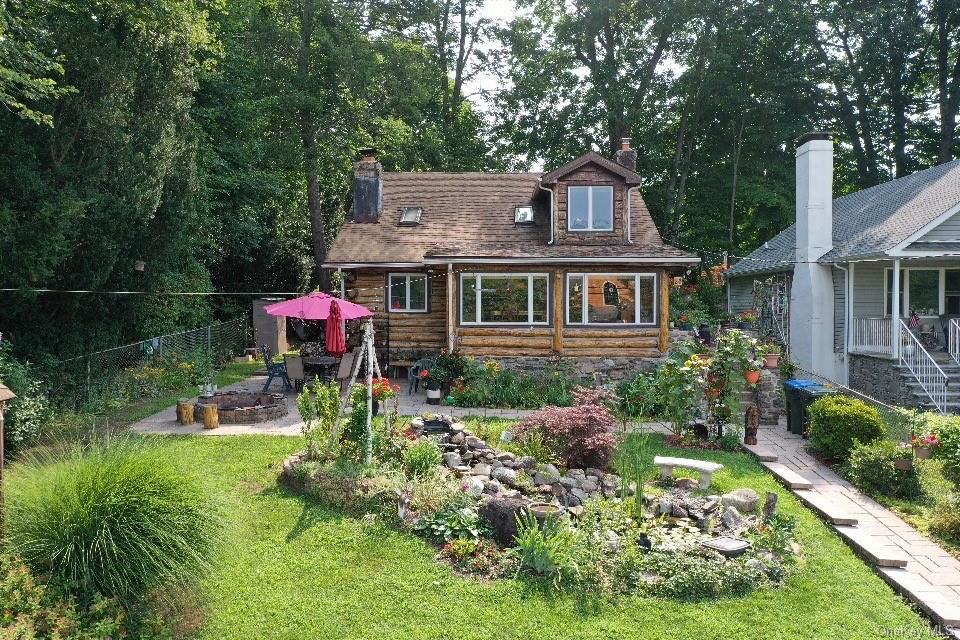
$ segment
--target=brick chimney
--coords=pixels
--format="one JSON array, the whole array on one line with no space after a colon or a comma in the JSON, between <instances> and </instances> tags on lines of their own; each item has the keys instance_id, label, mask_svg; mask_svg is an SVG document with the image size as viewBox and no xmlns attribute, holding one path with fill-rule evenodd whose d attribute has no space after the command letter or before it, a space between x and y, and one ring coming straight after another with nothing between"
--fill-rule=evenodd
<instances>
[{"instance_id":1,"label":"brick chimney","mask_svg":"<svg viewBox=\"0 0 960 640\"><path fill-rule=\"evenodd\" d=\"M637 151L631 148L631 139L626 137L621 139L621 148L614 153L614 161L626 168L632 171L636 171L637 161Z\"/></svg>"},{"instance_id":2,"label":"brick chimney","mask_svg":"<svg viewBox=\"0 0 960 640\"><path fill-rule=\"evenodd\" d=\"M378 223L383 211L383 192L382 165L378 162L375 148L364 148L360 150L361 159L354 164L353 201L352 214L353 221L359 223Z\"/></svg>"}]
</instances>

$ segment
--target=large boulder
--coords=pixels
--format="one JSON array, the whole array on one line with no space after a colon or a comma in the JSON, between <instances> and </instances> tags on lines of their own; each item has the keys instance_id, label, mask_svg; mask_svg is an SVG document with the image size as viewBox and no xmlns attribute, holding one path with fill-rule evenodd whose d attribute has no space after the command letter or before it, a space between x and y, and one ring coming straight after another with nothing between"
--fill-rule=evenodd
<instances>
[{"instance_id":1,"label":"large boulder","mask_svg":"<svg viewBox=\"0 0 960 640\"><path fill-rule=\"evenodd\" d=\"M494 496L483 500L479 512L490 524L494 532L494 537L501 546L512 546L517 532L517 517L530 502L522 497L502 497Z\"/></svg>"},{"instance_id":2,"label":"large boulder","mask_svg":"<svg viewBox=\"0 0 960 640\"><path fill-rule=\"evenodd\" d=\"M735 507L741 514L754 512L759 501L760 497L756 491L748 488L739 488L722 496L721 502L724 507Z\"/></svg>"},{"instance_id":3,"label":"large boulder","mask_svg":"<svg viewBox=\"0 0 960 640\"><path fill-rule=\"evenodd\" d=\"M516 470L503 466L502 466L495 469L491 472L491 478L509 486L514 486L517 482L518 477Z\"/></svg>"}]
</instances>

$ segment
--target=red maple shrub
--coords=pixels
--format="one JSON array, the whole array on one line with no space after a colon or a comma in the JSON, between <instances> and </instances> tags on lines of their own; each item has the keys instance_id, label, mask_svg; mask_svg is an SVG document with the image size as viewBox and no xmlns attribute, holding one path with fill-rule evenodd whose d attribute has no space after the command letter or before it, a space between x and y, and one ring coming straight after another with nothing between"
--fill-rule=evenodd
<instances>
[{"instance_id":1,"label":"red maple shrub","mask_svg":"<svg viewBox=\"0 0 960 640\"><path fill-rule=\"evenodd\" d=\"M512 431L518 443L535 439L542 442L566 468L579 468L592 467L604 470L609 466L617 443L615 432L617 421L604 403L611 397L606 390L578 387L573 389L574 405L570 407L547 406L530 415Z\"/></svg>"}]
</instances>

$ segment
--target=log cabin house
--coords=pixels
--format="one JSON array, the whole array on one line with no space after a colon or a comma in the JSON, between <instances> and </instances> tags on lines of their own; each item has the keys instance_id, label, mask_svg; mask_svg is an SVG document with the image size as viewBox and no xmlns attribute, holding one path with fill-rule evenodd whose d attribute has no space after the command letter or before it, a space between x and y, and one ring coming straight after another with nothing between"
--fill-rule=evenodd
<instances>
[{"instance_id":1,"label":"log cabin house","mask_svg":"<svg viewBox=\"0 0 960 640\"><path fill-rule=\"evenodd\" d=\"M557 357L571 360L581 375L638 368L638 360L659 359L669 348L669 279L699 261L697 257L664 243L639 192L642 177L635 171L637 155L626 138L612 161L593 151L547 173L484 173L384 172L372 149L365 149L355 167L353 212L330 249L325 267L343 272L344 296L375 311L378 349L392 365L408 365L415 359L458 347L467 355L496 358L506 365L534 371Z\"/></svg>"}]
</instances>

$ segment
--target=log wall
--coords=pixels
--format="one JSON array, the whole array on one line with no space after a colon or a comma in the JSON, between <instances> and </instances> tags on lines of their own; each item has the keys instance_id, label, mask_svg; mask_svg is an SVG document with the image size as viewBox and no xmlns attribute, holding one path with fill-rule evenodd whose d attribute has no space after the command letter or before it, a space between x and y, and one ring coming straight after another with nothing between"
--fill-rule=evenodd
<instances>
[{"instance_id":1,"label":"log wall","mask_svg":"<svg viewBox=\"0 0 960 640\"><path fill-rule=\"evenodd\" d=\"M378 347L384 350L388 348L393 359L413 359L438 352L448 345L448 321L455 331L455 343L465 354L482 357L553 357L559 355L576 358L659 358L669 349L670 337L668 328L669 302L668 273L662 268L613 267L586 269L579 265L564 267L531 266L513 267L454 265L453 316L447 317L447 275L445 267L435 268L429 275L429 304L427 313L385 312L386 280L388 273L425 273L393 270L359 270L346 284L348 299L374 310ZM629 272L634 271L658 272L659 301L658 325L641 327L610 326L600 327L564 326L563 321L565 306L565 273ZM459 273L475 271L486 272L503 271L551 273L550 326L459 326Z\"/></svg>"}]
</instances>

